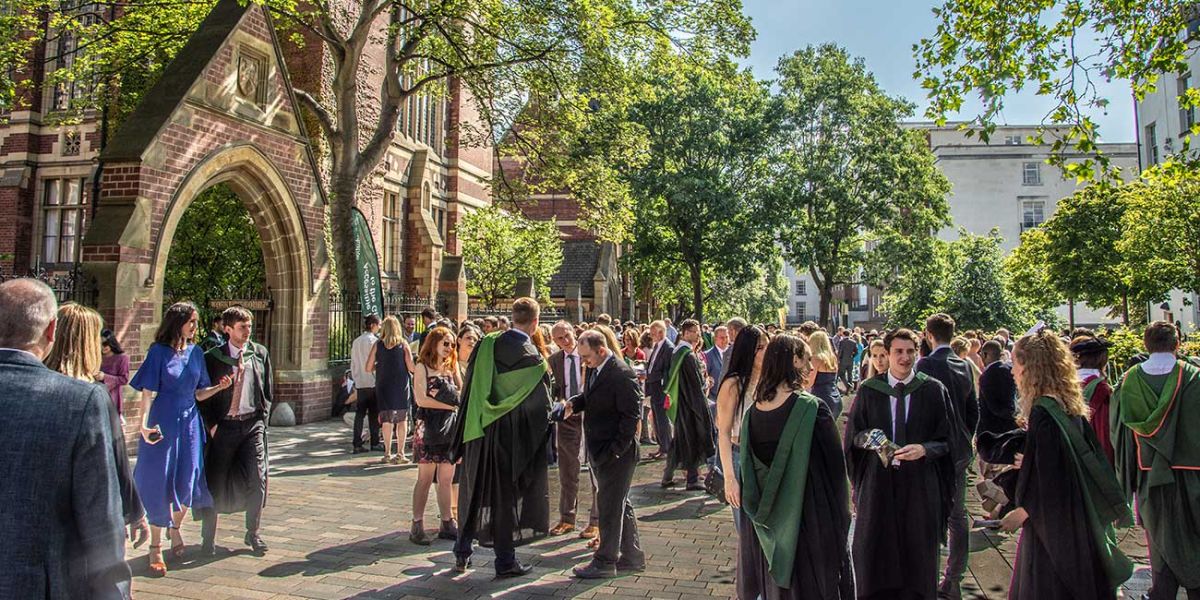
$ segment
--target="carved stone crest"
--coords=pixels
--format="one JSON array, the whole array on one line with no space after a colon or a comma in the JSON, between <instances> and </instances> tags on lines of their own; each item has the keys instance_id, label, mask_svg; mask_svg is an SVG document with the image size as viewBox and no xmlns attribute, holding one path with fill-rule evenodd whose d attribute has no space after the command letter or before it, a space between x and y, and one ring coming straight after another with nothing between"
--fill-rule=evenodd
<instances>
[{"instance_id":1,"label":"carved stone crest","mask_svg":"<svg viewBox=\"0 0 1200 600\"><path fill-rule=\"evenodd\" d=\"M261 85L265 68L264 61L257 57L245 53L241 53L238 60L237 83L239 93L245 98L254 102L260 102Z\"/></svg>"}]
</instances>

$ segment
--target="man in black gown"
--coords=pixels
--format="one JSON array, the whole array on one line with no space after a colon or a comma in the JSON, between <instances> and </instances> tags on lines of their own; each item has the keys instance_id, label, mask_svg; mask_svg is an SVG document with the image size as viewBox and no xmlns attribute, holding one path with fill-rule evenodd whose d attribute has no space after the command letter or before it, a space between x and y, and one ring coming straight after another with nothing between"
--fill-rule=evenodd
<instances>
[{"instance_id":1,"label":"man in black gown","mask_svg":"<svg viewBox=\"0 0 1200 600\"><path fill-rule=\"evenodd\" d=\"M915 334L906 328L891 332L883 339L889 356L889 371L864 382L851 411L845 443L857 517L852 547L858 598L888 600L931 599L937 596L939 543L944 539L955 481L950 444L952 432L948 392L937 380L913 371L919 343ZM878 428L899 447L888 466L875 451L860 448L859 434Z\"/></svg>"},{"instance_id":2,"label":"man in black gown","mask_svg":"<svg viewBox=\"0 0 1200 600\"><path fill-rule=\"evenodd\" d=\"M699 481L699 466L715 454L713 435L714 428L703 389L703 372L694 352L695 345L700 343L700 325L695 319L687 319L680 325L679 344L675 347L666 379L665 391L668 402L665 412L673 427L674 434L665 466L662 481L662 488L670 487L676 484L673 478L676 468L682 468L686 474L686 491L704 491L704 486Z\"/></svg>"},{"instance_id":3,"label":"man in black gown","mask_svg":"<svg viewBox=\"0 0 1200 600\"><path fill-rule=\"evenodd\" d=\"M460 524L459 536L455 545L456 571L463 572L470 566L473 541L477 537L483 545L493 545L496 556L495 567L498 578L516 577L528 574L533 568L519 563L513 546L549 534L549 498L547 464L547 449L550 436L550 381L547 364L529 337L538 327L540 306L532 298L520 298L513 304L513 328L484 336L473 352L465 379L453 458L462 457L459 497Z\"/></svg>"},{"instance_id":4,"label":"man in black gown","mask_svg":"<svg viewBox=\"0 0 1200 600\"><path fill-rule=\"evenodd\" d=\"M214 555L218 515L245 511L246 532L244 542L257 554L265 553L269 548L259 535L261 515L266 500L268 461L266 431L272 400L273 384L269 354L265 347L250 340L253 313L239 306L233 306L221 313L226 335L225 342L205 353L206 367L211 378L233 377L233 384L198 405L211 439L206 446L205 475L214 503L212 508L195 511L202 520L202 555Z\"/></svg>"}]
</instances>

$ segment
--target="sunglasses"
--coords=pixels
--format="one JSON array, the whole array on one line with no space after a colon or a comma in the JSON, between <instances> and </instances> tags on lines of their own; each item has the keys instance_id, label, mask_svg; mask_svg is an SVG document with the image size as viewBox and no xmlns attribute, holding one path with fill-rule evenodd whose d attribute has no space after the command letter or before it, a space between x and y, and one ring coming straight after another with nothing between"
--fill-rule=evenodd
<instances>
[{"instance_id":1,"label":"sunglasses","mask_svg":"<svg viewBox=\"0 0 1200 600\"><path fill-rule=\"evenodd\" d=\"M441 344L442 347L450 348L453 344L449 341L443 341Z\"/></svg>"}]
</instances>

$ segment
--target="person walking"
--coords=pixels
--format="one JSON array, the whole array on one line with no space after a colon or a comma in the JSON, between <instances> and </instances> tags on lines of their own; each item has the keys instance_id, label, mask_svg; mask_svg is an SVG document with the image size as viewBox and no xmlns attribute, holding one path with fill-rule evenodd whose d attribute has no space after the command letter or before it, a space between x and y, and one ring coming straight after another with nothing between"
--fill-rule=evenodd
<instances>
[{"instance_id":1,"label":"person walking","mask_svg":"<svg viewBox=\"0 0 1200 600\"><path fill-rule=\"evenodd\" d=\"M455 467L450 457L462 382L458 366L458 354L453 333L445 327L435 327L427 336L421 347L414 376L414 393L417 415L417 426L414 435L413 452L418 465L418 478L413 490L413 515L409 540L418 545L428 545L431 541L424 527L424 515L430 489L436 477L437 482L436 495L440 518L439 539L457 540L458 528L452 510L452 489Z\"/></svg>"},{"instance_id":2,"label":"person walking","mask_svg":"<svg viewBox=\"0 0 1200 600\"><path fill-rule=\"evenodd\" d=\"M167 308L146 356L129 385L140 392L141 412L140 437L134 478L151 526L151 543L148 557L150 574L161 577L167 573L161 546L162 529L167 528L171 540L171 557L181 558L187 548L179 530L190 507L205 508L213 506L204 471L205 434L197 404L230 387L233 380L226 375L215 383L210 381L202 349L192 343L198 324L198 310L189 302L177 302Z\"/></svg>"},{"instance_id":3,"label":"person walking","mask_svg":"<svg viewBox=\"0 0 1200 600\"><path fill-rule=\"evenodd\" d=\"M1078 372L1084 400L1089 409L1089 421L1104 453L1111 464L1115 461L1115 455L1110 432L1110 403L1113 391L1107 380L1108 355L1112 342L1091 336L1080 336L1073 340L1070 347Z\"/></svg>"},{"instance_id":4,"label":"person walking","mask_svg":"<svg viewBox=\"0 0 1200 600\"><path fill-rule=\"evenodd\" d=\"M126 562L121 497L110 418L110 399L102 387L53 372L42 363L57 338L57 305L53 290L35 279L15 279L0 284L0 457L0 496L6 500L0 515L0 563L0 598L60 600L128 600L130 593L130 571Z\"/></svg>"},{"instance_id":5,"label":"person walking","mask_svg":"<svg viewBox=\"0 0 1200 600\"><path fill-rule=\"evenodd\" d=\"M385 451L379 439L381 426L375 386L376 380L374 372L367 372L367 359L378 340L377 334L381 325L381 319L376 315L369 315L364 318L363 333L353 341L351 349L351 375L357 391L356 410L353 429L353 454L364 453L368 451L364 446L363 433L363 425L365 420L369 429L370 451Z\"/></svg>"},{"instance_id":6,"label":"person walking","mask_svg":"<svg viewBox=\"0 0 1200 600\"><path fill-rule=\"evenodd\" d=\"M365 365L366 372L375 377L376 400L382 427L384 456L379 462L383 464L406 464L410 462L405 453L409 405L412 394L411 377L415 367L409 344L404 339L399 321L393 316L388 316L382 323L379 339L369 351ZM391 451L393 438L398 446L395 455Z\"/></svg>"},{"instance_id":7,"label":"person walking","mask_svg":"<svg viewBox=\"0 0 1200 600\"><path fill-rule=\"evenodd\" d=\"M838 372L838 377L844 385L847 391L853 390L855 384L854 373L854 365L858 357L861 346L853 333L846 332L838 342L835 348L837 358Z\"/></svg>"},{"instance_id":8,"label":"person walking","mask_svg":"<svg viewBox=\"0 0 1200 600\"><path fill-rule=\"evenodd\" d=\"M847 543L851 522L845 459L835 419L826 403L803 391L803 382L812 357L806 343L798 337L785 333L774 337L767 347L753 403L742 422L740 438L747 449L741 456L742 484L739 495L730 500L741 507L738 545L737 584L738 598L853 600L855 592L854 577Z\"/></svg>"},{"instance_id":9,"label":"person walking","mask_svg":"<svg viewBox=\"0 0 1200 600\"><path fill-rule=\"evenodd\" d=\"M202 540L201 553L205 556L215 556L215 542L219 515L245 511L245 533L243 541L256 554L263 555L269 548L260 535L261 514L267 499L268 477L267 425L274 397L273 374L268 349L252 341L253 314L241 306L232 306L222 312L225 343L205 353L205 365L210 380L230 378L233 383L201 404L200 409L211 436L205 466L206 480L213 499L212 506L196 510L202 521Z\"/></svg>"},{"instance_id":10,"label":"person walking","mask_svg":"<svg viewBox=\"0 0 1200 600\"><path fill-rule=\"evenodd\" d=\"M568 399L565 411L569 417L582 413L589 462L597 487L594 504L598 512L599 543L590 563L573 568L573 574L580 579L596 579L612 577L620 573L635 573L645 570L645 554L641 548L634 509L629 499L629 491L638 460L637 428L640 417L641 391L634 371L607 345L603 334L595 330L583 332L578 341L577 352L591 373L582 392Z\"/></svg>"},{"instance_id":11,"label":"person walking","mask_svg":"<svg viewBox=\"0 0 1200 600\"><path fill-rule=\"evenodd\" d=\"M1083 400L1069 349L1052 331L1044 330L1017 340L1012 353L1012 371L1019 391L1022 416L1029 421L1016 489L1016 508L1004 517L1000 526L1007 531L1021 530L1009 598L1015 600L1037 600L1083 598L1100 600L1117 598L1117 590L1133 573L1133 564L1117 547L1113 523L1132 523L1132 515L1115 475L1086 419L1088 409Z\"/></svg>"},{"instance_id":12,"label":"person walking","mask_svg":"<svg viewBox=\"0 0 1200 600\"><path fill-rule=\"evenodd\" d=\"M104 384L109 393L118 417L122 420L123 408L122 388L128 383L130 370L130 358L124 352L114 333L108 329L104 329L101 333L101 362L99 372L96 381Z\"/></svg>"}]
</instances>

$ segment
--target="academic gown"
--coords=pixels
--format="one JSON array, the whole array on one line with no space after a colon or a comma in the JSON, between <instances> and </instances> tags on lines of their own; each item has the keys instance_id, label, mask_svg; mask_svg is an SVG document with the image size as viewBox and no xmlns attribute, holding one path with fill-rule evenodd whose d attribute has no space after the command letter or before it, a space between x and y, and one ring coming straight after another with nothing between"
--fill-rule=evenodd
<instances>
[{"instance_id":1,"label":"academic gown","mask_svg":"<svg viewBox=\"0 0 1200 600\"><path fill-rule=\"evenodd\" d=\"M197 403L207 432L218 429L217 436L206 444L205 476L214 502L214 509L220 514L230 514L247 510L247 499L253 496L253 490L262 490L262 505L266 505L266 491L268 484L269 456L266 433L273 397L273 374L269 353L265 346L248 340L244 349L247 376L252 376L250 405L254 407L256 420L262 423L252 431L259 438L252 452L234 454L232 463L212 460L215 445L222 443L219 424L230 409L234 394L233 386L217 392L207 400ZM232 359L230 345L226 342L205 352L205 362L210 381L215 383L225 376L234 376L238 359ZM195 517L200 518L202 513L196 510Z\"/></svg>"},{"instance_id":2,"label":"academic gown","mask_svg":"<svg viewBox=\"0 0 1200 600\"><path fill-rule=\"evenodd\" d=\"M937 593L939 557L937 548L944 539L954 488L954 471L950 448L952 431L949 395L944 386L935 379L930 378L909 395L906 442L924 444L927 456L919 460L902 462L898 467L885 467L876 452L855 447L854 438L861 432L880 428L890 439L894 437L890 396L864 385L850 413L845 443L857 517L852 547L858 598L935 598ZM877 377L887 384L885 373Z\"/></svg>"},{"instance_id":3,"label":"academic gown","mask_svg":"<svg viewBox=\"0 0 1200 600\"><path fill-rule=\"evenodd\" d=\"M459 418L451 450L452 458L462 458L459 494L460 528L474 532L481 545L489 548L496 539L513 540L513 545L520 545L548 535L550 524L547 448L550 438L550 380L548 372L542 382L514 408L486 427L483 437L462 444L467 419ZM494 354L496 373L501 374L537 365L544 360L528 337L509 330L496 339ZM466 372L459 415L467 415L471 402L487 402L489 398L476 398L471 396L472 380L477 369L491 367L475 363L480 352L474 352Z\"/></svg>"},{"instance_id":4,"label":"academic gown","mask_svg":"<svg viewBox=\"0 0 1200 600\"><path fill-rule=\"evenodd\" d=\"M1109 585L1100 557L1097 540L1092 530L1084 499L1084 486L1079 477L1067 442L1062 432L1046 409L1036 405L1030 412L1023 462L1016 489L1016 504L1029 514L1021 531L1009 599L1047 600L1061 599L1084 600L1115 598L1115 588ZM1088 424L1080 417L1069 418L1069 423L1099 448Z\"/></svg>"},{"instance_id":5,"label":"academic gown","mask_svg":"<svg viewBox=\"0 0 1200 600\"><path fill-rule=\"evenodd\" d=\"M691 350L683 349L676 352L686 352L680 367L678 398L672 397L670 401L677 404L674 420L674 428L672 445L668 458L673 468L686 469L693 469L697 468L715 454L713 435L714 428L703 390L702 368Z\"/></svg>"}]
</instances>

